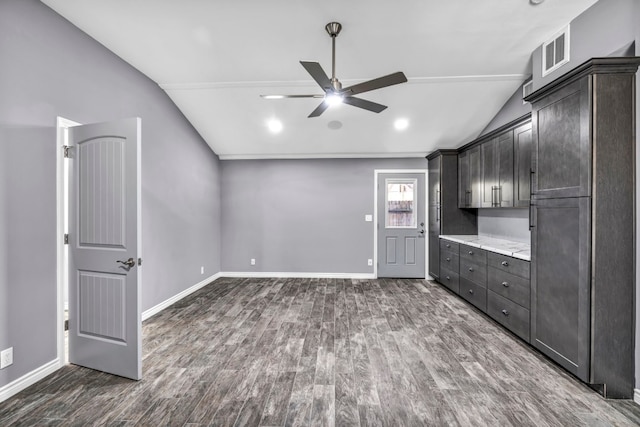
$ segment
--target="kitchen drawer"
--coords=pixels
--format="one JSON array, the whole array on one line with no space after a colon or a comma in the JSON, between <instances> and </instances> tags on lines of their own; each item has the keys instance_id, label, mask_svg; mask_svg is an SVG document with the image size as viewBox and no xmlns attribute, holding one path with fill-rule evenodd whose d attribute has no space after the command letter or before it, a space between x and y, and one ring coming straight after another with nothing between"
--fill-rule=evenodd
<instances>
[{"instance_id":1,"label":"kitchen drawer","mask_svg":"<svg viewBox=\"0 0 640 427\"><path fill-rule=\"evenodd\" d=\"M515 275L528 279L530 278L530 262L491 252L488 255L488 265Z\"/></svg>"},{"instance_id":2,"label":"kitchen drawer","mask_svg":"<svg viewBox=\"0 0 640 427\"><path fill-rule=\"evenodd\" d=\"M448 288L452 291L458 294L459 292L459 277L457 273L451 271L441 267L439 282Z\"/></svg>"},{"instance_id":3,"label":"kitchen drawer","mask_svg":"<svg viewBox=\"0 0 640 427\"><path fill-rule=\"evenodd\" d=\"M442 251L441 253L440 262L441 268L446 268L446 269L457 273L459 270L459 256L451 252Z\"/></svg>"},{"instance_id":4,"label":"kitchen drawer","mask_svg":"<svg viewBox=\"0 0 640 427\"><path fill-rule=\"evenodd\" d=\"M444 239L440 239L440 247L441 251L446 251L451 252L455 254L459 254L459 244L455 242L448 240Z\"/></svg>"},{"instance_id":5,"label":"kitchen drawer","mask_svg":"<svg viewBox=\"0 0 640 427\"><path fill-rule=\"evenodd\" d=\"M530 280L508 273L490 266L488 268L488 289L528 309L530 308Z\"/></svg>"},{"instance_id":6,"label":"kitchen drawer","mask_svg":"<svg viewBox=\"0 0 640 427\"><path fill-rule=\"evenodd\" d=\"M487 314L511 331L527 342L530 342L530 314L529 310L489 290L487 297Z\"/></svg>"},{"instance_id":7,"label":"kitchen drawer","mask_svg":"<svg viewBox=\"0 0 640 427\"><path fill-rule=\"evenodd\" d=\"M464 245L460 245L460 257L479 264L486 264L487 260L487 252L482 249L470 246Z\"/></svg>"},{"instance_id":8,"label":"kitchen drawer","mask_svg":"<svg viewBox=\"0 0 640 427\"><path fill-rule=\"evenodd\" d=\"M487 267L485 262L481 264L476 262L470 261L466 259L461 257L460 260L460 276L473 281L477 284L481 286L486 287L487 279Z\"/></svg>"},{"instance_id":9,"label":"kitchen drawer","mask_svg":"<svg viewBox=\"0 0 640 427\"><path fill-rule=\"evenodd\" d=\"M475 283L464 278L460 276L459 283L459 291L460 296L484 312L486 312L487 304L487 292L486 288L480 286Z\"/></svg>"}]
</instances>

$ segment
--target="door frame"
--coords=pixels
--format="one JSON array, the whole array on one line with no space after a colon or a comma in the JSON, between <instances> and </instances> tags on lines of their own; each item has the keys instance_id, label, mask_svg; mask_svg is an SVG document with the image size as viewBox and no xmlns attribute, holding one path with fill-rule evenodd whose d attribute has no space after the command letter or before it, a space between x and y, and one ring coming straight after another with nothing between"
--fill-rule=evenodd
<instances>
[{"instance_id":1,"label":"door frame","mask_svg":"<svg viewBox=\"0 0 640 427\"><path fill-rule=\"evenodd\" d=\"M374 169L374 183L373 187L374 191L374 201L373 218L374 226L373 259L373 274L374 278L378 278L378 202L378 182L380 174L423 174L425 183L423 191L423 200L425 211L425 226L428 226L428 184L428 169ZM427 264L428 265L429 250L428 245L425 240L425 279L429 279Z\"/></svg>"},{"instance_id":2,"label":"door frame","mask_svg":"<svg viewBox=\"0 0 640 427\"><path fill-rule=\"evenodd\" d=\"M68 171L65 167L64 152L63 147L67 142L68 134L67 129L82 124L59 116L56 119L56 209L57 273L57 351L58 369L68 363L66 356L65 347L64 313L65 309L65 286L68 291L68 262L64 240L65 229L67 225L65 214L66 208L65 203L69 201L64 199L68 189L65 186L68 176Z\"/></svg>"}]
</instances>

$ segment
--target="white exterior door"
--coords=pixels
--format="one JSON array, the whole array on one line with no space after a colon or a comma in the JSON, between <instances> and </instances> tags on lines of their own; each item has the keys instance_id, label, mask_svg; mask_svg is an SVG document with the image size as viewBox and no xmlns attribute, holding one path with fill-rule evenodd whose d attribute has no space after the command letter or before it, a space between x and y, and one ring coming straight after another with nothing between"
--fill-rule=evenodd
<instances>
[{"instance_id":1,"label":"white exterior door","mask_svg":"<svg viewBox=\"0 0 640 427\"><path fill-rule=\"evenodd\" d=\"M377 198L378 240L378 268L377 277L412 278L425 278L425 173L379 173L378 178L377 188L378 194Z\"/></svg>"},{"instance_id":2,"label":"white exterior door","mask_svg":"<svg viewBox=\"0 0 640 427\"><path fill-rule=\"evenodd\" d=\"M140 168L141 122L139 117L112 122L92 124L69 128L69 169L70 183L69 238L69 359L70 363L137 380L141 379L141 274L138 262L141 258L140 195Z\"/></svg>"}]
</instances>

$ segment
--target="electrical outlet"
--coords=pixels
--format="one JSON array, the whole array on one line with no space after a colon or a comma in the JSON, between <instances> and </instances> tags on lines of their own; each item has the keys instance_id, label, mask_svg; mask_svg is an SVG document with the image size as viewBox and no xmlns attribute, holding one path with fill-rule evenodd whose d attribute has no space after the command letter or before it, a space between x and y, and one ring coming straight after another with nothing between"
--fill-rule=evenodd
<instances>
[{"instance_id":1,"label":"electrical outlet","mask_svg":"<svg viewBox=\"0 0 640 427\"><path fill-rule=\"evenodd\" d=\"M199 271L201 271L201 275L204 274L204 266L201 266L201 270Z\"/></svg>"},{"instance_id":2,"label":"electrical outlet","mask_svg":"<svg viewBox=\"0 0 640 427\"><path fill-rule=\"evenodd\" d=\"M253 257L250 261L251 266L252 265L255 265L256 263L256 261Z\"/></svg>"},{"instance_id":3,"label":"electrical outlet","mask_svg":"<svg viewBox=\"0 0 640 427\"><path fill-rule=\"evenodd\" d=\"M368 222L372 222L373 218L374 217L370 214L366 214L365 217L365 221Z\"/></svg>"},{"instance_id":4,"label":"electrical outlet","mask_svg":"<svg viewBox=\"0 0 640 427\"><path fill-rule=\"evenodd\" d=\"M0 369L3 369L13 364L13 347L9 347L11 348L6 349L1 352L0 353Z\"/></svg>"},{"instance_id":5,"label":"electrical outlet","mask_svg":"<svg viewBox=\"0 0 640 427\"><path fill-rule=\"evenodd\" d=\"M373 266L373 261L372 259L368 259L368 266Z\"/></svg>"}]
</instances>

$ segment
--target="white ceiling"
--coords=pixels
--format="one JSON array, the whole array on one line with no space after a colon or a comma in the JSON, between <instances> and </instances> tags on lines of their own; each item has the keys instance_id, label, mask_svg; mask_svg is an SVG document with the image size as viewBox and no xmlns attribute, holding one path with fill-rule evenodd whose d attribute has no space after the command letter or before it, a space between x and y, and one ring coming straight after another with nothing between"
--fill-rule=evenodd
<instances>
[{"instance_id":1,"label":"white ceiling","mask_svg":"<svg viewBox=\"0 0 640 427\"><path fill-rule=\"evenodd\" d=\"M220 158L248 158L422 156L437 148L455 148L476 137L530 73L530 53L597 0L548 0L535 7L526 0L348 0L299 1L283 0L41 0L161 86ZM315 99L264 100L259 94L280 94L323 93L302 67L299 60L319 61L329 76L331 71L331 40L323 27L332 20L342 23L343 29L336 41L337 75L344 86L402 70L410 82L359 95L363 98L390 106L380 115L346 105L328 109L320 118L306 118L321 100ZM280 134L270 134L265 123L275 117L285 126ZM401 117L409 119L409 128L401 132L394 130L393 121ZM335 120L343 126L335 128Z\"/></svg>"}]
</instances>

